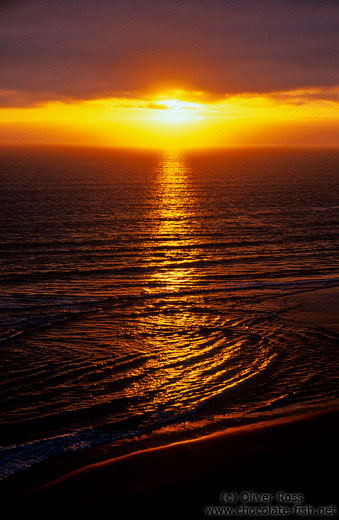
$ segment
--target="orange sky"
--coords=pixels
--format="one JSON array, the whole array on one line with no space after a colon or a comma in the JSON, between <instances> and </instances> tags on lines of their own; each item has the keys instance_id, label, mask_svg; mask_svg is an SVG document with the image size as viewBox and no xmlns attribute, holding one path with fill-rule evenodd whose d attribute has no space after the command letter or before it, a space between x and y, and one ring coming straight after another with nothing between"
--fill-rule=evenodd
<instances>
[{"instance_id":1,"label":"orange sky","mask_svg":"<svg viewBox=\"0 0 339 520\"><path fill-rule=\"evenodd\" d=\"M288 0L128 0L123 2L114 0L14 0L0 4L0 143L49 143L148 148L177 148L264 145L339 145L339 55L337 21L339 14L339 4L330 0L299 2Z\"/></svg>"},{"instance_id":2,"label":"orange sky","mask_svg":"<svg viewBox=\"0 0 339 520\"><path fill-rule=\"evenodd\" d=\"M185 148L254 145L286 145L290 144L333 145L338 144L339 126L339 104L333 99L339 92L335 89L306 89L266 94L239 94L219 99L202 92L173 91L154 93L141 99L121 98L92 99L69 102L54 101L30 107L0 108L0 138L2 142L51 143L146 148Z\"/></svg>"}]
</instances>

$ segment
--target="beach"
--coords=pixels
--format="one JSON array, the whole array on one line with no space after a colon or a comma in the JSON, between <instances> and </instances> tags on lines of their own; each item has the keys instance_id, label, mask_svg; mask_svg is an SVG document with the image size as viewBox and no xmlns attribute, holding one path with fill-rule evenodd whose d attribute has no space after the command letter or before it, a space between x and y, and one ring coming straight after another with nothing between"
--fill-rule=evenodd
<instances>
[{"instance_id":1,"label":"beach","mask_svg":"<svg viewBox=\"0 0 339 520\"><path fill-rule=\"evenodd\" d=\"M79 517L85 512L94 514L98 518L104 518L107 511L111 511L114 517L135 518L137 514L145 514L149 518L203 518L209 515L206 506L231 506L263 507L263 501L247 494L251 492L271 495L265 500L272 506L295 506L302 503L312 507L325 506L334 506L337 498L337 486L332 473L337 464L338 402L332 402L304 413L298 413L275 420L227 430L191 441L181 442L168 446L144 450L81 468L43 486L18 494L8 495L1 508L10 511L12 518L24 512L33 511L35 517L48 518L52 515Z\"/></svg>"}]
</instances>

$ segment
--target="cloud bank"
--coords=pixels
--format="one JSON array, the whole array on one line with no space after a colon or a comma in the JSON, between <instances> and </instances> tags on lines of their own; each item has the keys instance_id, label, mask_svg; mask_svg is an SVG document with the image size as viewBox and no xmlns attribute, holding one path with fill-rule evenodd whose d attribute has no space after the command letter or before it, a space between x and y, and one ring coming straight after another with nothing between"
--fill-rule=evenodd
<instances>
[{"instance_id":1,"label":"cloud bank","mask_svg":"<svg viewBox=\"0 0 339 520\"><path fill-rule=\"evenodd\" d=\"M70 100L106 97L132 97L158 89L180 88L206 92L215 97L223 97L231 94L279 92L312 87L319 90L314 95L320 97L322 91L339 85L339 57L338 34L339 2L332 0L123 0L15 0L11 2L0 2L0 106L22 106L54 100Z\"/></svg>"}]
</instances>

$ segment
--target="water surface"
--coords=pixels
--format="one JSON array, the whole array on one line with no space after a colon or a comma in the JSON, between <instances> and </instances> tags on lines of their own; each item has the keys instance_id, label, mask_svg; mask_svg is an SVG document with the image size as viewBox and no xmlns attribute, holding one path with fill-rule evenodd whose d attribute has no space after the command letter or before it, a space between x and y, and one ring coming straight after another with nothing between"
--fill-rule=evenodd
<instances>
[{"instance_id":1,"label":"water surface","mask_svg":"<svg viewBox=\"0 0 339 520\"><path fill-rule=\"evenodd\" d=\"M338 334L325 328L286 319L280 297L339 283L337 254L338 238L338 190L339 152L335 150L231 150L219 152L141 152L53 148L33 149L2 148L0 155L1 282L0 335L1 396L0 400L1 438L0 470L3 477L51 455L162 430L166 425L169 433L183 431L186 438L234 424L274 415L284 408L302 407L337 397Z\"/></svg>"}]
</instances>

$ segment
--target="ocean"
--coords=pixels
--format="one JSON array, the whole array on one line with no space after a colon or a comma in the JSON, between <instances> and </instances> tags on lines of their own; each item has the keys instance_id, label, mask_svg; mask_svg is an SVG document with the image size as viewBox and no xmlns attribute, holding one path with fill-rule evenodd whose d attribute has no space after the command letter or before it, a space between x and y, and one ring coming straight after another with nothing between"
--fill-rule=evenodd
<instances>
[{"instance_id":1,"label":"ocean","mask_svg":"<svg viewBox=\"0 0 339 520\"><path fill-rule=\"evenodd\" d=\"M191 438L237 425L261 420L338 398L338 333L318 325L298 322L285 317L288 295L339 285L338 255L339 177L339 151L335 149L240 149L201 151L140 151L59 147L2 147L0 151L0 286L0 365L1 369L0 420L0 473L1 479L57 454L118 442L127 452L129 439L152 439L153 444Z\"/></svg>"}]
</instances>

